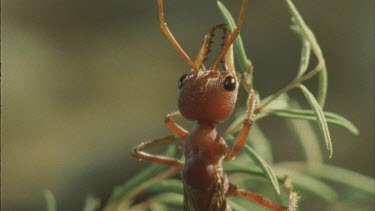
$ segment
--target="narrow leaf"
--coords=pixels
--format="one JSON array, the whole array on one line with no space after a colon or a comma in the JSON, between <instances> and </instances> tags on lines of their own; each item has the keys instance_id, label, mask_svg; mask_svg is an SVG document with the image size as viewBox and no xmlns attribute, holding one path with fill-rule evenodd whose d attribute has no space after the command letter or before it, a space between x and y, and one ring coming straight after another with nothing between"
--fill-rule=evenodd
<instances>
[{"instance_id":1,"label":"narrow leaf","mask_svg":"<svg viewBox=\"0 0 375 211\"><path fill-rule=\"evenodd\" d=\"M140 172L125 183L123 185L116 187L115 188L111 195L110 200L109 198L109 203L113 203L117 201L119 201L127 195L132 189L137 187L137 186L145 181L146 181L153 176L162 171L163 167L164 166L153 164L144 170Z\"/></svg>"},{"instance_id":2,"label":"narrow leaf","mask_svg":"<svg viewBox=\"0 0 375 211\"><path fill-rule=\"evenodd\" d=\"M318 96L319 102L321 107L325 107L324 106L326 98L328 84L327 79L327 70L324 58L320 47L314 35L303 19L299 12L293 3L292 0L286 0L289 9L292 16L292 21L299 27L301 32L311 45L311 48L318 60L318 64L315 69L317 72L318 70L320 75L319 80L319 92Z\"/></svg>"},{"instance_id":3,"label":"narrow leaf","mask_svg":"<svg viewBox=\"0 0 375 211\"><path fill-rule=\"evenodd\" d=\"M331 159L333 151L332 150L332 144L329 131L328 128L327 122L324 114L319 104L311 93L305 86L301 84L299 87L312 108L313 109L318 121L318 124L323 134L326 144L327 148L329 152L329 156Z\"/></svg>"},{"instance_id":4,"label":"narrow leaf","mask_svg":"<svg viewBox=\"0 0 375 211\"><path fill-rule=\"evenodd\" d=\"M317 170L311 169L310 173L317 177L323 178L331 181L340 183L357 188L370 194L374 195L375 189L374 191L375 183L374 179L364 175L362 175L356 172L339 167L330 165L323 165L321 170Z\"/></svg>"},{"instance_id":5,"label":"narrow leaf","mask_svg":"<svg viewBox=\"0 0 375 211\"><path fill-rule=\"evenodd\" d=\"M331 203L337 200L338 196L336 192L328 185L312 177L302 173L285 168L279 167L275 167L275 171L277 175L281 177L281 175L287 175L291 180L293 184L293 185L297 191L301 191L303 194L306 193L316 196L325 200L326 201Z\"/></svg>"},{"instance_id":6,"label":"narrow leaf","mask_svg":"<svg viewBox=\"0 0 375 211\"><path fill-rule=\"evenodd\" d=\"M155 202L153 202L150 206L150 210L153 211L155 211L168 210L168 206Z\"/></svg>"},{"instance_id":7,"label":"narrow leaf","mask_svg":"<svg viewBox=\"0 0 375 211\"><path fill-rule=\"evenodd\" d=\"M267 163L250 147L251 146L245 145L244 148L246 150L247 154L255 163L257 165L261 168L271 182L275 190L279 195L280 193L280 191L279 184L275 175L273 171Z\"/></svg>"},{"instance_id":8,"label":"narrow leaf","mask_svg":"<svg viewBox=\"0 0 375 211\"><path fill-rule=\"evenodd\" d=\"M281 94L278 98L275 99L267 105L264 109L285 109L290 107L290 98L287 93L283 93L285 94ZM271 96L268 97L262 100L263 101L267 101Z\"/></svg>"},{"instance_id":9,"label":"narrow leaf","mask_svg":"<svg viewBox=\"0 0 375 211\"><path fill-rule=\"evenodd\" d=\"M245 120L247 115L245 111L244 113L240 114L229 126L225 132L224 134L225 136L230 135L232 135L237 132L241 130L243 126L243 124ZM253 122L257 122L256 121L265 117L270 114L267 113L260 113L256 115L253 118Z\"/></svg>"},{"instance_id":10,"label":"narrow leaf","mask_svg":"<svg viewBox=\"0 0 375 211\"><path fill-rule=\"evenodd\" d=\"M248 211L249 209L249 207L248 207L236 202L235 200L232 200L232 198L230 198L229 203L232 208L237 211Z\"/></svg>"},{"instance_id":11,"label":"narrow leaf","mask_svg":"<svg viewBox=\"0 0 375 211\"><path fill-rule=\"evenodd\" d=\"M153 201L163 204L176 205L182 205L183 203L183 195L180 193L161 193L151 198L150 200Z\"/></svg>"},{"instance_id":12,"label":"narrow leaf","mask_svg":"<svg viewBox=\"0 0 375 211\"><path fill-rule=\"evenodd\" d=\"M90 195L86 197L85 204L83 210L84 211L94 211L98 209L100 204L100 200L97 198L91 195Z\"/></svg>"},{"instance_id":13,"label":"narrow leaf","mask_svg":"<svg viewBox=\"0 0 375 211\"><path fill-rule=\"evenodd\" d=\"M247 143L254 148L254 149L260 156L264 158L264 160L268 163L273 163L273 161L272 150L271 145L268 139L261 129L257 124L253 124L251 131L249 134Z\"/></svg>"},{"instance_id":14,"label":"narrow leaf","mask_svg":"<svg viewBox=\"0 0 375 211\"><path fill-rule=\"evenodd\" d=\"M321 152L321 148L318 141L318 138L310 122L305 121L301 120L289 119L288 123L291 128L291 130L297 137L297 139L300 144L304 154L306 161L306 165L310 165L313 166L321 164L323 161L323 157Z\"/></svg>"},{"instance_id":15,"label":"narrow leaf","mask_svg":"<svg viewBox=\"0 0 375 211\"><path fill-rule=\"evenodd\" d=\"M317 119L313 110L299 109L292 109L288 108L290 109L281 109L269 110L270 114L272 114L278 116L290 118L295 119L313 120L317 120ZM350 132L355 135L358 135L359 132L355 125L348 120L334 113L328 112L324 112L324 116L325 116L327 122L330 123L340 126L346 129Z\"/></svg>"},{"instance_id":16,"label":"narrow leaf","mask_svg":"<svg viewBox=\"0 0 375 211\"><path fill-rule=\"evenodd\" d=\"M225 135L232 135L242 129L243 123L246 118L247 112L246 114L246 110L243 110L240 114L236 115L236 119L231 123L225 132ZM288 108L289 106L289 98L287 94L283 94L281 95L266 106L267 109L279 109ZM262 112L257 114L256 114L254 118L253 117L253 122L255 122L269 115L270 114L266 112ZM267 98L262 101L267 100Z\"/></svg>"},{"instance_id":17,"label":"narrow leaf","mask_svg":"<svg viewBox=\"0 0 375 211\"><path fill-rule=\"evenodd\" d=\"M337 199L337 195L335 191L331 187L315 178L305 174L290 169L284 168L280 165L276 165L275 170L275 174L279 183L283 183L286 176L291 177L294 188L297 190L311 194L321 198L329 202L332 202ZM224 166L225 172L231 174L238 173L242 173L261 178L267 179L266 173L258 167L253 165L249 166L242 164L235 164L231 163L226 163ZM252 184L255 180L255 177L249 177L249 181L251 180ZM260 183L263 180L259 180Z\"/></svg>"},{"instance_id":18,"label":"narrow leaf","mask_svg":"<svg viewBox=\"0 0 375 211\"><path fill-rule=\"evenodd\" d=\"M247 211L251 210L252 211L269 211L269 209L263 207L257 203L256 203L253 201L246 198L240 197L232 197L230 198L229 199L229 203L231 207L232 207L234 211Z\"/></svg>"},{"instance_id":19,"label":"narrow leaf","mask_svg":"<svg viewBox=\"0 0 375 211\"><path fill-rule=\"evenodd\" d=\"M162 171L165 167L161 165L159 165L153 164L144 170L140 172L125 183L123 185L116 187L112 193L108 202L108 204L113 203L117 201L119 201L128 196L132 193L132 190L136 188L141 184L153 177ZM166 156L170 156L174 154L175 152L175 146L169 146L165 154Z\"/></svg>"},{"instance_id":20,"label":"narrow leaf","mask_svg":"<svg viewBox=\"0 0 375 211\"><path fill-rule=\"evenodd\" d=\"M309 166L313 166L321 164L323 162L323 158L321 148L319 142L319 138L318 138L316 133L310 122L300 120L292 119L288 119L289 126L291 126L291 130L297 137L297 139L300 144L307 162L306 164ZM290 98L290 106L299 109L301 109L301 107L297 101L292 98Z\"/></svg>"},{"instance_id":21,"label":"narrow leaf","mask_svg":"<svg viewBox=\"0 0 375 211\"><path fill-rule=\"evenodd\" d=\"M224 163L224 168L225 172L229 174L236 173L245 173L250 175L263 177L265 175L262 169L260 169L260 167L252 163L248 164L247 162L246 164L242 163L239 164L234 162L228 162Z\"/></svg>"},{"instance_id":22,"label":"narrow leaf","mask_svg":"<svg viewBox=\"0 0 375 211\"><path fill-rule=\"evenodd\" d=\"M148 190L157 192L161 190L165 191L166 192L172 192L179 193L183 192L182 184L180 180L172 179L167 179L156 183L154 183L149 186Z\"/></svg>"},{"instance_id":23,"label":"narrow leaf","mask_svg":"<svg viewBox=\"0 0 375 211\"><path fill-rule=\"evenodd\" d=\"M326 66L324 65L322 69L319 73L319 81L318 88L319 86L318 95L319 103L322 108L324 107L327 95L328 83L328 72Z\"/></svg>"},{"instance_id":24,"label":"narrow leaf","mask_svg":"<svg viewBox=\"0 0 375 211\"><path fill-rule=\"evenodd\" d=\"M339 167L331 165L325 164L320 165L313 168L309 168L302 162L284 162L277 165L280 166L285 166L289 168L296 169L303 172L318 178L324 179L354 188L358 189L374 196L375 194L375 190L374 188L375 182L374 178L369 177L353 171Z\"/></svg>"},{"instance_id":25,"label":"narrow leaf","mask_svg":"<svg viewBox=\"0 0 375 211\"><path fill-rule=\"evenodd\" d=\"M56 201L54 196L52 192L48 190L46 190L44 191L44 195L46 202L46 210L49 211L54 211L58 210L56 208Z\"/></svg>"},{"instance_id":26,"label":"narrow leaf","mask_svg":"<svg viewBox=\"0 0 375 211\"><path fill-rule=\"evenodd\" d=\"M311 45L307 39L305 38L298 25L294 25L293 27L292 25L292 30L295 31L298 36L299 34L299 39L300 37L302 47L301 48L301 54L300 63L298 71L296 78L298 78L302 76L306 71L308 67L310 59L311 51Z\"/></svg>"}]
</instances>

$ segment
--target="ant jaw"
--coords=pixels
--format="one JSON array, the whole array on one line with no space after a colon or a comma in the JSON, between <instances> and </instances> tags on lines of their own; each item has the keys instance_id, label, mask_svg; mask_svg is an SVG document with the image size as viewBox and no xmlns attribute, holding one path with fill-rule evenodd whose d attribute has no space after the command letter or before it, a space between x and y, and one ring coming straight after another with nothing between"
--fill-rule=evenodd
<instances>
[{"instance_id":1,"label":"ant jaw","mask_svg":"<svg viewBox=\"0 0 375 211\"><path fill-rule=\"evenodd\" d=\"M198 69L191 68L191 72L197 73L201 71L201 68L196 68Z\"/></svg>"},{"instance_id":2,"label":"ant jaw","mask_svg":"<svg viewBox=\"0 0 375 211\"><path fill-rule=\"evenodd\" d=\"M217 77L218 75L218 74L216 70L212 70L211 69L210 74L212 77Z\"/></svg>"}]
</instances>

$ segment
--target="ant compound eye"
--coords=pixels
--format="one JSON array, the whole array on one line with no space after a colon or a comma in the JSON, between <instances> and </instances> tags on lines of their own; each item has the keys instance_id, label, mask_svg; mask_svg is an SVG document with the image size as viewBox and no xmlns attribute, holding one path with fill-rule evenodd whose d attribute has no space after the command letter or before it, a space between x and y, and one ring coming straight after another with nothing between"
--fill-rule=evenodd
<instances>
[{"instance_id":1,"label":"ant compound eye","mask_svg":"<svg viewBox=\"0 0 375 211\"><path fill-rule=\"evenodd\" d=\"M236 89L236 80L233 76L229 76L225 78L224 83L224 88L228 91L232 91Z\"/></svg>"},{"instance_id":2,"label":"ant compound eye","mask_svg":"<svg viewBox=\"0 0 375 211\"><path fill-rule=\"evenodd\" d=\"M187 78L188 74L183 75L179 80L178 83L178 88L181 89L182 88L184 84L184 80Z\"/></svg>"}]
</instances>

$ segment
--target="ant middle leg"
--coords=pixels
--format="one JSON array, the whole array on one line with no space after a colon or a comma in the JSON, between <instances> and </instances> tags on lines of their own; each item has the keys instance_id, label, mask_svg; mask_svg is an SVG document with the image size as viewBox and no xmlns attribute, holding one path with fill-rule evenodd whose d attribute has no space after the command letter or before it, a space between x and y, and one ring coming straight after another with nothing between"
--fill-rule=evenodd
<instances>
[{"instance_id":1,"label":"ant middle leg","mask_svg":"<svg viewBox=\"0 0 375 211\"><path fill-rule=\"evenodd\" d=\"M161 138L149 141L145 143L142 143L133 149L132 154L135 157L139 159L150 161L154 163L156 163L173 167L175 167L180 170L181 170L184 164L179 160L174 158L170 158L165 156L151 154L143 151L144 150L158 146L174 143L177 143L178 141L177 137L172 135L173 136L168 136Z\"/></svg>"},{"instance_id":2,"label":"ant middle leg","mask_svg":"<svg viewBox=\"0 0 375 211\"><path fill-rule=\"evenodd\" d=\"M187 63L194 71L198 72L199 70L198 68L178 43L167 26L166 22L164 20L164 9L163 0L158 0L159 11L159 15L160 23L161 28L165 34L172 44L183 58Z\"/></svg>"},{"instance_id":3,"label":"ant middle leg","mask_svg":"<svg viewBox=\"0 0 375 211\"><path fill-rule=\"evenodd\" d=\"M234 144L231 150L228 154L225 159L228 160L232 160L235 156L238 151L243 148L243 147L246 143L248 135L253 123L253 116L256 105L255 95L253 90L250 90L249 98L248 99L247 103L248 107L247 110L247 114L243 127Z\"/></svg>"}]
</instances>

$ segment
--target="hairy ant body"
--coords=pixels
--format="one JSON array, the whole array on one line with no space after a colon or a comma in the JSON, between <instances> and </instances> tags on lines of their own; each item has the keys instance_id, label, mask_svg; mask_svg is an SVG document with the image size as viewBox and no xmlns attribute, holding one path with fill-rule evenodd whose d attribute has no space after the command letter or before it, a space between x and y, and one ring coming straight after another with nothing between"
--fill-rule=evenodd
<instances>
[{"instance_id":1,"label":"hairy ant body","mask_svg":"<svg viewBox=\"0 0 375 211\"><path fill-rule=\"evenodd\" d=\"M232 33L223 25L217 25L210 29L206 35L202 45L194 62L190 59L174 38L164 21L163 0L158 0L159 14L162 29L173 45L191 68L191 72L182 76L178 83L179 90L178 111L167 115L164 124L177 136L169 136L144 143L134 149L133 156L143 160L175 167L181 171L184 190L184 210L199 211L215 211L232 210L226 201L226 197L239 195L251 199L262 206L274 211L283 210L289 210L289 208L279 205L256 194L239 189L234 185L230 184L227 177L222 168L222 162L226 160L232 160L238 151L245 145L248 134L252 124L252 118L255 107L255 99L254 92L250 91L248 101L247 116L242 129L231 150L224 140L218 134L215 127L215 123L220 122L228 118L233 111L237 97L239 85L234 66L233 51L233 43L239 33L243 20L247 0L243 1L236 28ZM185 164L176 159L151 154L142 151L151 147L176 142L178 137L184 141ZM224 40L223 49L216 60L212 69L205 70L203 64L210 49L214 32L217 28L224 31ZM191 134L175 123L173 119L181 116L187 119L198 121ZM217 66L221 61L225 67L220 71Z\"/></svg>"}]
</instances>

